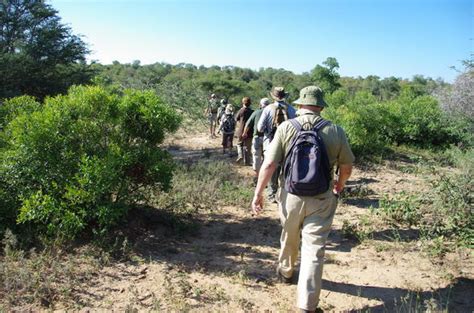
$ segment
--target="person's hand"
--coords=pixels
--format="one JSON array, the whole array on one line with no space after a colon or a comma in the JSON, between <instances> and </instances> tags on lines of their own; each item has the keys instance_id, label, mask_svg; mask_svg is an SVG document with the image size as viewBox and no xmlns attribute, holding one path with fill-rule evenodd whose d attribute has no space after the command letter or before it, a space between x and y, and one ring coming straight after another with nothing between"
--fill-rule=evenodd
<instances>
[{"instance_id":1,"label":"person's hand","mask_svg":"<svg viewBox=\"0 0 474 313\"><path fill-rule=\"evenodd\" d=\"M251 204L252 210L255 215L259 215L263 210L263 204L264 200L263 195L254 195L254 197Z\"/></svg>"},{"instance_id":2,"label":"person's hand","mask_svg":"<svg viewBox=\"0 0 474 313\"><path fill-rule=\"evenodd\" d=\"M344 188L344 184L340 183L339 181L335 181L333 191L333 193L338 194L340 194Z\"/></svg>"}]
</instances>

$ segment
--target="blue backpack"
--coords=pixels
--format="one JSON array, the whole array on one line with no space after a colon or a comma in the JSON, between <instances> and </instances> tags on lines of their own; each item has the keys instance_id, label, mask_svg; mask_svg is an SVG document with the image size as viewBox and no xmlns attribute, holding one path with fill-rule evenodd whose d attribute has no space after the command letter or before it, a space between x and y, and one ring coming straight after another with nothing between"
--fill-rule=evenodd
<instances>
[{"instance_id":1,"label":"blue backpack","mask_svg":"<svg viewBox=\"0 0 474 313\"><path fill-rule=\"evenodd\" d=\"M323 119L318 120L315 126L310 130L303 130L301 124L295 119L291 119L290 122L297 131L297 133L291 143L285 159L284 170L285 190L292 194L300 196L315 196L326 192L329 188L331 176L329 162L326 149L323 140L318 134L319 130L326 126L330 122Z\"/></svg>"}]
</instances>

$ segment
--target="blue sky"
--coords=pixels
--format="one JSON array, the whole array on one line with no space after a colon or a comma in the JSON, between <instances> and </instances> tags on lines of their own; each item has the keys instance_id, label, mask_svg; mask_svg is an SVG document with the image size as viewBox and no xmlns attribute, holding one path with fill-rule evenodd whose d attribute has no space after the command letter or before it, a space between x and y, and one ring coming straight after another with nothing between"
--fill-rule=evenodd
<instances>
[{"instance_id":1,"label":"blue sky","mask_svg":"<svg viewBox=\"0 0 474 313\"><path fill-rule=\"evenodd\" d=\"M231 65L256 69L263 67L283 68L299 73L309 71L328 57L336 57L340 65L339 73L344 76L358 76L377 75L381 77L393 76L407 78L418 74L452 81L457 74L450 66L460 66L460 61L470 58L473 51L473 0L287 0L64 0L51 0L47 2L58 10L63 22L69 25L75 34L81 34L93 51L89 57L106 65L115 60L125 64L139 59L143 65L161 61L173 64L184 62L199 65Z\"/></svg>"}]
</instances>

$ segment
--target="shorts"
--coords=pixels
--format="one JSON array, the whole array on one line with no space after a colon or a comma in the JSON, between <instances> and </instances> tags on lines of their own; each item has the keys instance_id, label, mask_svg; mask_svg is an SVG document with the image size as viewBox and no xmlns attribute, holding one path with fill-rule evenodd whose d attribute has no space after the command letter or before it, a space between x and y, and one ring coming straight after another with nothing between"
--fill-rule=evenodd
<instances>
[{"instance_id":1,"label":"shorts","mask_svg":"<svg viewBox=\"0 0 474 313\"><path fill-rule=\"evenodd\" d=\"M208 117L208 121L212 124L212 123L216 123L217 119L217 113L209 113Z\"/></svg>"}]
</instances>

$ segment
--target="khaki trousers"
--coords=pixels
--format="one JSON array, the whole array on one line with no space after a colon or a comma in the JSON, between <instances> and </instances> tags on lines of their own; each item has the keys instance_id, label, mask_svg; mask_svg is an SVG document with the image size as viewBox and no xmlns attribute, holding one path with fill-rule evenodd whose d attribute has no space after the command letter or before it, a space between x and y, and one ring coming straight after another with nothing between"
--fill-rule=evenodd
<instances>
[{"instance_id":1,"label":"khaki trousers","mask_svg":"<svg viewBox=\"0 0 474 313\"><path fill-rule=\"evenodd\" d=\"M252 151L253 161L252 165L254 171L259 172L262 163L263 155L263 138L258 136L254 136L252 142L251 153Z\"/></svg>"},{"instance_id":2,"label":"khaki trousers","mask_svg":"<svg viewBox=\"0 0 474 313\"><path fill-rule=\"evenodd\" d=\"M300 243L300 233L302 242L301 249L301 255L300 270L297 289L297 307L306 310L315 310L318 304L321 288L325 248L325 244L330 231L337 205L337 197L330 192L326 193L327 197L301 197L290 194L280 187L279 194L279 205L281 222L283 227L280 240L281 246L279 258L279 269L282 275L289 278L293 275L295 264L297 260Z\"/></svg>"}]
</instances>

